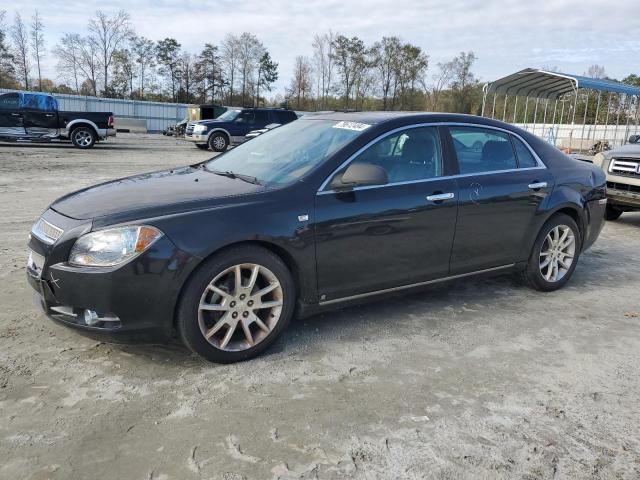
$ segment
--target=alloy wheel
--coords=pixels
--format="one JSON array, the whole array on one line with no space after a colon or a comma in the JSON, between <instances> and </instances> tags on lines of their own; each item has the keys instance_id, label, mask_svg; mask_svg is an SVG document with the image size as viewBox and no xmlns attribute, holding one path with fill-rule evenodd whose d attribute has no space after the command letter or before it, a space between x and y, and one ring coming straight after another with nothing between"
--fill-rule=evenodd
<instances>
[{"instance_id":1,"label":"alloy wheel","mask_svg":"<svg viewBox=\"0 0 640 480\"><path fill-rule=\"evenodd\" d=\"M552 283L557 282L563 278L570 269L574 260L576 244L574 232L568 225L557 225L548 233L543 243L540 251L539 264L540 271L544 279L548 282Z\"/></svg>"},{"instance_id":2,"label":"alloy wheel","mask_svg":"<svg viewBox=\"0 0 640 480\"><path fill-rule=\"evenodd\" d=\"M208 285L201 297L198 309L198 319L200 330L205 339L216 348L226 351L239 351L246 350L262 342L275 327L281 316L283 305L283 288L275 275L263 265L245 263L229 267L216 276Z\"/></svg>"},{"instance_id":3,"label":"alloy wheel","mask_svg":"<svg viewBox=\"0 0 640 480\"><path fill-rule=\"evenodd\" d=\"M86 147L90 146L93 140L91 133L85 130L79 130L75 132L74 137L76 144L82 147Z\"/></svg>"},{"instance_id":4,"label":"alloy wheel","mask_svg":"<svg viewBox=\"0 0 640 480\"><path fill-rule=\"evenodd\" d=\"M225 139L221 136L216 136L213 140L212 142L215 149L220 150L224 149L226 145L226 143Z\"/></svg>"}]
</instances>

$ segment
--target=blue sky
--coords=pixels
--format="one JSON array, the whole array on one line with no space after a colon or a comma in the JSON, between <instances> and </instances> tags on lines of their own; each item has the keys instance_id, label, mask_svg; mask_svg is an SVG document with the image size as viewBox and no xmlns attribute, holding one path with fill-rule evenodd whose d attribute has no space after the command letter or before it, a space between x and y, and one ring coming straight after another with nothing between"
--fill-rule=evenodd
<instances>
[{"instance_id":1,"label":"blue sky","mask_svg":"<svg viewBox=\"0 0 640 480\"><path fill-rule=\"evenodd\" d=\"M38 8L45 22L47 47L52 49L64 32L85 33L88 14L100 9L110 13L122 8L130 13L136 32L154 40L175 36L185 49L197 53L205 42L219 43L226 33L248 31L257 35L280 65L278 89L282 90L290 80L295 55L312 55L311 42L313 35L331 29L350 36L357 35L370 43L384 36L396 35L422 47L430 57L429 79L434 72L436 63L450 59L460 51L473 50L478 58L474 71L483 80L491 80L526 67L555 67L569 73L581 74L593 63L604 65L608 75L620 78L632 73L640 73L640 16L637 0L619 0L612 2L585 0L526 1L460 0L441 1L419 0L281 0L157 1L84 1L80 9L78 2L51 0L21 0L20 9L23 16L29 16ZM6 0L1 0L0 9L7 10L7 23L11 22L16 8ZM55 77L54 63L50 57L44 62L47 76Z\"/></svg>"}]
</instances>

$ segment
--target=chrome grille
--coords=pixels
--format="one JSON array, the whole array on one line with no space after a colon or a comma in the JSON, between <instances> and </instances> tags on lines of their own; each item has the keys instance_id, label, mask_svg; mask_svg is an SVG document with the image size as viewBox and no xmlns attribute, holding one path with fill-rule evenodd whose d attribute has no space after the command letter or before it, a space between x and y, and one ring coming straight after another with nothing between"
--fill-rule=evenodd
<instances>
[{"instance_id":1,"label":"chrome grille","mask_svg":"<svg viewBox=\"0 0 640 480\"><path fill-rule=\"evenodd\" d=\"M613 174L618 175L640 177L640 159L623 159L613 158L609 166L609 172Z\"/></svg>"},{"instance_id":2,"label":"chrome grille","mask_svg":"<svg viewBox=\"0 0 640 480\"><path fill-rule=\"evenodd\" d=\"M188 123L185 130L185 136L191 136L193 135L194 125L193 123Z\"/></svg>"},{"instance_id":3,"label":"chrome grille","mask_svg":"<svg viewBox=\"0 0 640 480\"><path fill-rule=\"evenodd\" d=\"M46 243L51 244L55 243L60 237L63 233L63 230L53 225L42 218L41 218L32 226L32 234L41 240Z\"/></svg>"}]
</instances>

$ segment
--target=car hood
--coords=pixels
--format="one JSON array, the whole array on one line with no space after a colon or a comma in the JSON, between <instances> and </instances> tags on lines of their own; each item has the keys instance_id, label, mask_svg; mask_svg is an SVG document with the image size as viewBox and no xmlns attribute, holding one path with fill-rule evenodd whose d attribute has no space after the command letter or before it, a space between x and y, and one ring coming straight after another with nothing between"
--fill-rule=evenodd
<instances>
[{"instance_id":1,"label":"car hood","mask_svg":"<svg viewBox=\"0 0 640 480\"><path fill-rule=\"evenodd\" d=\"M229 199L265 190L265 186L255 185L236 178L230 178L212 173L197 167L185 167L177 169L160 171L123 178L92 186L72 193L58 199L51 205L52 209L66 216L80 220L104 217L113 217L114 223L128 221L137 218L146 218L183 212L193 209L214 207L225 203Z\"/></svg>"},{"instance_id":2,"label":"car hood","mask_svg":"<svg viewBox=\"0 0 640 480\"><path fill-rule=\"evenodd\" d=\"M640 144L628 144L621 146L607 152L606 151L606 156L610 158L620 155L626 155L640 157Z\"/></svg>"}]
</instances>

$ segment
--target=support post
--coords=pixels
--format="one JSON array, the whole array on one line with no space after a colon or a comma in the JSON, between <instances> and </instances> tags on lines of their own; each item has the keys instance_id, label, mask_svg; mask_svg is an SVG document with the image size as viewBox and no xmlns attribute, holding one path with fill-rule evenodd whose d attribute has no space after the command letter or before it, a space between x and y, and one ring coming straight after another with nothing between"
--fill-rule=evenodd
<instances>
[{"instance_id":1,"label":"support post","mask_svg":"<svg viewBox=\"0 0 640 480\"><path fill-rule=\"evenodd\" d=\"M525 101L525 106L524 117L523 122L525 130L528 130L528 103L529 99L528 94Z\"/></svg>"},{"instance_id":2,"label":"support post","mask_svg":"<svg viewBox=\"0 0 640 480\"><path fill-rule=\"evenodd\" d=\"M584 149L584 135L585 131L587 114L588 110L589 98L589 90L586 90L585 106L585 110L584 112L582 129L580 143L580 151L582 152Z\"/></svg>"},{"instance_id":3,"label":"support post","mask_svg":"<svg viewBox=\"0 0 640 480\"><path fill-rule=\"evenodd\" d=\"M517 110L518 102L518 97L516 94L515 98L514 109L513 119L512 123L516 123Z\"/></svg>"},{"instance_id":4,"label":"support post","mask_svg":"<svg viewBox=\"0 0 640 480\"><path fill-rule=\"evenodd\" d=\"M532 128L532 133L535 133L536 124L537 118L537 114L538 108L539 98L536 97L536 100L534 112L534 116Z\"/></svg>"},{"instance_id":5,"label":"support post","mask_svg":"<svg viewBox=\"0 0 640 480\"><path fill-rule=\"evenodd\" d=\"M495 113L496 101L497 93L494 93L493 104L492 109L492 113L491 118L494 119L495 117Z\"/></svg>"},{"instance_id":6,"label":"support post","mask_svg":"<svg viewBox=\"0 0 640 480\"><path fill-rule=\"evenodd\" d=\"M506 117L507 106L508 100L508 94L505 94L504 106L503 113L503 117L502 121L505 121Z\"/></svg>"}]
</instances>

